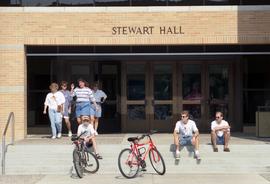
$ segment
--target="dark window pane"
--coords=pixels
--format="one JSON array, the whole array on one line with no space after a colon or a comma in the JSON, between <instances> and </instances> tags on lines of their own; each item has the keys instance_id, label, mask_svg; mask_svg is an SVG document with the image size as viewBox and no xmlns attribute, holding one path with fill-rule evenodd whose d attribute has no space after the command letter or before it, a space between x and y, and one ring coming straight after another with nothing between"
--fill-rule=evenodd
<instances>
[{"instance_id":1,"label":"dark window pane","mask_svg":"<svg viewBox=\"0 0 270 184\"><path fill-rule=\"evenodd\" d=\"M59 0L59 6L93 6L94 4L94 0L75 0L77 1L71 0Z\"/></svg>"},{"instance_id":2,"label":"dark window pane","mask_svg":"<svg viewBox=\"0 0 270 184\"><path fill-rule=\"evenodd\" d=\"M155 105L154 108L154 119L157 120L168 120L172 119L172 105Z\"/></svg>"},{"instance_id":3,"label":"dark window pane","mask_svg":"<svg viewBox=\"0 0 270 184\"><path fill-rule=\"evenodd\" d=\"M145 65L128 65L127 68L127 99L130 100L144 100L145 98Z\"/></svg>"},{"instance_id":4,"label":"dark window pane","mask_svg":"<svg viewBox=\"0 0 270 184\"><path fill-rule=\"evenodd\" d=\"M182 87L183 99L186 100L197 100L201 99L201 70L200 65L184 65L183 68L183 74Z\"/></svg>"},{"instance_id":5,"label":"dark window pane","mask_svg":"<svg viewBox=\"0 0 270 184\"><path fill-rule=\"evenodd\" d=\"M243 6L244 5L270 5L270 1L268 0L241 0Z\"/></svg>"},{"instance_id":6,"label":"dark window pane","mask_svg":"<svg viewBox=\"0 0 270 184\"><path fill-rule=\"evenodd\" d=\"M129 6L130 4L130 0L95 0L95 6Z\"/></svg>"},{"instance_id":7,"label":"dark window pane","mask_svg":"<svg viewBox=\"0 0 270 184\"><path fill-rule=\"evenodd\" d=\"M157 100L171 100L172 98L172 66L170 65L155 65L154 70L154 99Z\"/></svg>"},{"instance_id":8,"label":"dark window pane","mask_svg":"<svg viewBox=\"0 0 270 184\"><path fill-rule=\"evenodd\" d=\"M240 0L205 0L205 5L238 5L240 4Z\"/></svg>"},{"instance_id":9,"label":"dark window pane","mask_svg":"<svg viewBox=\"0 0 270 184\"><path fill-rule=\"evenodd\" d=\"M27 60L27 67L28 77L27 75L28 81L28 90L48 90L49 92L49 87L51 80L51 75L50 71L51 61L55 59L56 58L46 57L28 57Z\"/></svg>"},{"instance_id":10,"label":"dark window pane","mask_svg":"<svg viewBox=\"0 0 270 184\"><path fill-rule=\"evenodd\" d=\"M129 120L145 120L146 118L145 110L145 106L143 105L128 105L127 109L128 117Z\"/></svg>"},{"instance_id":11,"label":"dark window pane","mask_svg":"<svg viewBox=\"0 0 270 184\"><path fill-rule=\"evenodd\" d=\"M168 3L167 2L166 0L131 0L132 6L164 6Z\"/></svg>"},{"instance_id":12,"label":"dark window pane","mask_svg":"<svg viewBox=\"0 0 270 184\"><path fill-rule=\"evenodd\" d=\"M189 118L192 120L194 120L196 123L201 117L201 105L199 104L183 104L183 110L187 110L189 112L190 116Z\"/></svg>"},{"instance_id":13,"label":"dark window pane","mask_svg":"<svg viewBox=\"0 0 270 184\"><path fill-rule=\"evenodd\" d=\"M58 5L57 0L22 0L22 5L25 6L56 6Z\"/></svg>"},{"instance_id":14,"label":"dark window pane","mask_svg":"<svg viewBox=\"0 0 270 184\"><path fill-rule=\"evenodd\" d=\"M0 6L20 6L21 5L20 0L0 0Z\"/></svg>"},{"instance_id":15,"label":"dark window pane","mask_svg":"<svg viewBox=\"0 0 270 184\"><path fill-rule=\"evenodd\" d=\"M213 100L228 100L228 92L229 94L228 87L229 76L228 73L228 66L226 65L210 65L209 68L209 88L210 98Z\"/></svg>"},{"instance_id":16,"label":"dark window pane","mask_svg":"<svg viewBox=\"0 0 270 184\"><path fill-rule=\"evenodd\" d=\"M204 0L168 0L168 5L171 6L184 6L199 5L203 5Z\"/></svg>"}]
</instances>

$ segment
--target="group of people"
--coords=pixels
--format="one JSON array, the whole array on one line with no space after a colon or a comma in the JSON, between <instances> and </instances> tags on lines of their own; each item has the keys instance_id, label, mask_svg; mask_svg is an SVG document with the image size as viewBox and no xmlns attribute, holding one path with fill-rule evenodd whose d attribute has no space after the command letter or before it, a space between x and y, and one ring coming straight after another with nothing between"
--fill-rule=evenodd
<instances>
[{"instance_id":1,"label":"group of people","mask_svg":"<svg viewBox=\"0 0 270 184\"><path fill-rule=\"evenodd\" d=\"M68 84L65 80L60 83L61 90L57 90L59 89L58 83L53 83L49 86L50 90L46 97L44 104L44 108L43 113L46 114L48 108L48 113L51 125L52 135L51 139L61 138L62 134L62 119L64 118L68 131L68 137L72 136L71 124L69 119L72 105L72 100L75 104L75 113L78 125L77 135L85 134L83 136L86 142L93 146L94 151L96 154L97 158L101 159L102 157L98 154L96 145L95 136L98 135L98 131L99 118L101 117L102 111L101 104L106 100L107 96L103 91L99 89L99 83L95 82L91 88L89 87L88 82L81 78L78 81L78 88L73 84L70 85L71 88L69 92L68 88Z\"/></svg>"},{"instance_id":2,"label":"group of people","mask_svg":"<svg viewBox=\"0 0 270 184\"><path fill-rule=\"evenodd\" d=\"M194 121L189 119L189 112L187 111L182 111L181 114L181 120L179 120L176 124L173 135L174 135L174 143L176 146L176 150L175 155L176 159L180 159L180 146L193 145L194 147L194 154L195 158L200 159L199 148L199 131ZM215 116L215 120L211 122L211 140L213 147L213 151L218 153L218 149L217 145L224 145L224 149L222 150L225 152L230 152L228 145L230 137L230 127L228 123L228 122L223 119L223 113L221 112L216 112Z\"/></svg>"}]
</instances>

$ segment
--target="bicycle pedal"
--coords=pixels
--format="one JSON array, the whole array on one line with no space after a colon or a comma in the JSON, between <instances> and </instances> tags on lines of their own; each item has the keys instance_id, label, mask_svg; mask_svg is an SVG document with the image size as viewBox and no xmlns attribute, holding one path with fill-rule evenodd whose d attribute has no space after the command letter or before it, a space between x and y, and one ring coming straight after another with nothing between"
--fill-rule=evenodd
<instances>
[{"instance_id":1,"label":"bicycle pedal","mask_svg":"<svg viewBox=\"0 0 270 184\"><path fill-rule=\"evenodd\" d=\"M146 168L142 168L141 171L145 171L143 172L147 171Z\"/></svg>"}]
</instances>

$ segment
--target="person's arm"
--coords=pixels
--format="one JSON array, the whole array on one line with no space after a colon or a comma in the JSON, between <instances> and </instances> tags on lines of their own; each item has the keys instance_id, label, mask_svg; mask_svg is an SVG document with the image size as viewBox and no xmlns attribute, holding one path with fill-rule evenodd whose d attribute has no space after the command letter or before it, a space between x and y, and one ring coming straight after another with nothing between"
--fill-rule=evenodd
<instances>
[{"instance_id":1,"label":"person's arm","mask_svg":"<svg viewBox=\"0 0 270 184\"><path fill-rule=\"evenodd\" d=\"M46 105L44 105L43 115L44 114L46 114L46 111L48 106Z\"/></svg>"},{"instance_id":2,"label":"person's arm","mask_svg":"<svg viewBox=\"0 0 270 184\"><path fill-rule=\"evenodd\" d=\"M193 136L195 138L199 136L199 131L195 123L195 121L192 126Z\"/></svg>"},{"instance_id":3,"label":"person's arm","mask_svg":"<svg viewBox=\"0 0 270 184\"><path fill-rule=\"evenodd\" d=\"M96 100L91 89L89 89L89 96L90 100L94 105L96 110L99 110L99 108L96 102Z\"/></svg>"},{"instance_id":4,"label":"person's arm","mask_svg":"<svg viewBox=\"0 0 270 184\"><path fill-rule=\"evenodd\" d=\"M102 95L102 99L103 97L102 103L105 102L106 98L107 100L107 96L101 89Z\"/></svg>"},{"instance_id":5,"label":"person's arm","mask_svg":"<svg viewBox=\"0 0 270 184\"><path fill-rule=\"evenodd\" d=\"M178 130L175 129L173 133L174 139L174 144L177 145L179 144L179 134Z\"/></svg>"}]
</instances>

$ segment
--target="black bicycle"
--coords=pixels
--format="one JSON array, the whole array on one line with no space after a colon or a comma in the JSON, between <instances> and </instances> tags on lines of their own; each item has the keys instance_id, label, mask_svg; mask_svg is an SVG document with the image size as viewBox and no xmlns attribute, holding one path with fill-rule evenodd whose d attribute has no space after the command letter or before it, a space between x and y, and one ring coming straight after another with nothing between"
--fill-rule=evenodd
<instances>
[{"instance_id":1,"label":"black bicycle","mask_svg":"<svg viewBox=\"0 0 270 184\"><path fill-rule=\"evenodd\" d=\"M80 137L85 133L84 131L81 135L74 137L71 138L72 141L75 146L73 152L73 162L75 170L79 178L82 178L84 172L89 173L94 173L98 171L99 167L99 162L95 155L88 149L90 148L86 146L83 139Z\"/></svg>"}]
</instances>

